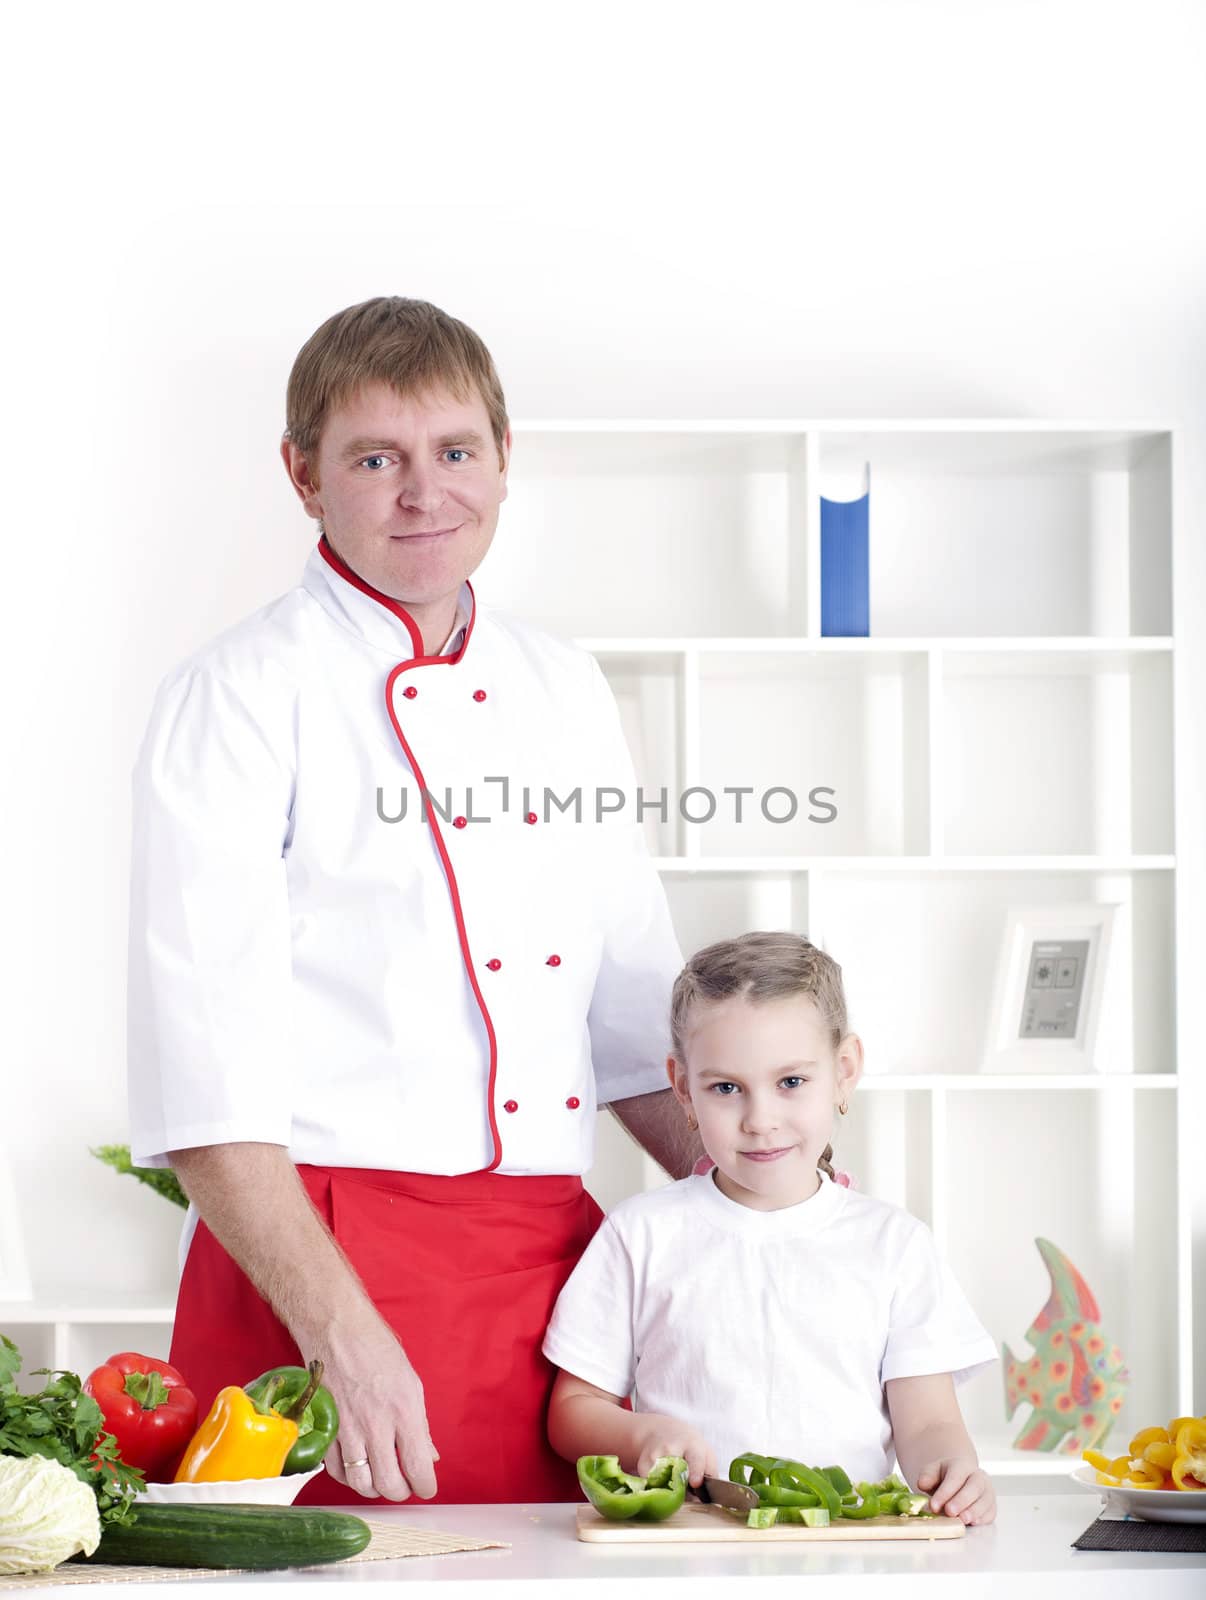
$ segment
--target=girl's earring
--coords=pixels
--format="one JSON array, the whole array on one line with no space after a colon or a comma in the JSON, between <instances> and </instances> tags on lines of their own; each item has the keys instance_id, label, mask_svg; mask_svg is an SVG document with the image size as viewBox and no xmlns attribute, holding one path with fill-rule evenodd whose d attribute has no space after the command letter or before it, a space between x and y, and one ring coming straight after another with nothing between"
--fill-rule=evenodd
<instances>
[{"instance_id":1,"label":"girl's earring","mask_svg":"<svg viewBox=\"0 0 1206 1600\"><path fill-rule=\"evenodd\" d=\"M840 1115L845 1116L848 1111L848 1105L845 1099L839 1104L838 1109Z\"/></svg>"},{"instance_id":2,"label":"girl's earring","mask_svg":"<svg viewBox=\"0 0 1206 1600\"><path fill-rule=\"evenodd\" d=\"M687 1124L690 1131L697 1131L698 1127L698 1123L693 1113L687 1113Z\"/></svg>"}]
</instances>

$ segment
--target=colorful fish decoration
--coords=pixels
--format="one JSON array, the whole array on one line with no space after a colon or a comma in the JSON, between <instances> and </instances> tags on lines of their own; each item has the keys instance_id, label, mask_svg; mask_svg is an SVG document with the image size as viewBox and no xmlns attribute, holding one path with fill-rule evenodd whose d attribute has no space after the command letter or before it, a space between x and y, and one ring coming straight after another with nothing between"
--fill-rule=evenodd
<instances>
[{"instance_id":1,"label":"colorful fish decoration","mask_svg":"<svg viewBox=\"0 0 1206 1600\"><path fill-rule=\"evenodd\" d=\"M1039 1237L1034 1241L1050 1273L1051 1295L1025 1336L1035 1351L1030 1360L1018 1360L1006 1344L1002 1344L1007 1420L1021 1403L1029 1403L1034 1410L1014 1441L1013 1448L1080 1455L1084 1449L1100 1447L1122 1408L1124 1389L1130 1378L1119 1349L1102 1334L1097 1302L1085 1281L1067 1257L1050 1242Z\"/></svg>"}]
</instances>

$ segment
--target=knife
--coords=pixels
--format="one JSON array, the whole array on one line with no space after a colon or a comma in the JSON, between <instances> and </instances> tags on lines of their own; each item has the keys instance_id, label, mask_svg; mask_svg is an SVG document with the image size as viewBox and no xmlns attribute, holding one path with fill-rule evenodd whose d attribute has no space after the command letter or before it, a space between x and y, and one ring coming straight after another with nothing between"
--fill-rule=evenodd
<instances>
[{"instance_id":1,"label":"knife","mask_svg":"<svg viewBox=\"0 0 1206 1600\"><path fill-rule=\"evenodd\" d=\"M713 1503L744 1512L759 1505L759 1497L756 1490L719 1477L705 1477L696 1493L701 1503Z\"/></svg>"}]
</instances>

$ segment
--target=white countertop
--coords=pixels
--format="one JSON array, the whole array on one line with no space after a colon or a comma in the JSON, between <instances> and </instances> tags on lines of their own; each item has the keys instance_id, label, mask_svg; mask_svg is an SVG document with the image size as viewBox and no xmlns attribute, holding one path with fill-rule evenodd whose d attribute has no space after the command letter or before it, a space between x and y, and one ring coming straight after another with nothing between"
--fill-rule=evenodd
<instances>
[{"instance_id":1,"label":"white countertop","mask_svg":"<svg viewBox=\"0 0 1206 1600\"><path fill-rule=\"evenodd\" d=\"M506 1541L509 1549L350 1564L338 1562L321 1571L286 1571L207 1578L198 1582L251 1592L267 1585L388 1584L404 1586L407 1598L429 1595L448 1600L491 1593L604 1598L603 1584L640 1585L626 1592L641 1600L655 1581L658 1599L731 1600L745 1592L799 1594L800 1578L827 1578L826 1594L838 1593L841 1600L928 1597L936 1589L951 1595L1026 1600L1085 1596L1089 1600L1157 1593L1161 1600L1206 1594L1206 1553L1161 1555L1076 1551L1069 1546L1096 1517L1101 1501L1086 1491L1014 1494L999 1485L997 1522L972 1529L960 1540L801 1545L783 1542L757 1549L735 1544L588 1544L575 1539L575 1504L395 1506L379 1501L366 1514L413 1522L422 1527ZM180 1600L180 1581L138 1583L138 1600L156 1593Z\"/></svg>"}]
</instances>

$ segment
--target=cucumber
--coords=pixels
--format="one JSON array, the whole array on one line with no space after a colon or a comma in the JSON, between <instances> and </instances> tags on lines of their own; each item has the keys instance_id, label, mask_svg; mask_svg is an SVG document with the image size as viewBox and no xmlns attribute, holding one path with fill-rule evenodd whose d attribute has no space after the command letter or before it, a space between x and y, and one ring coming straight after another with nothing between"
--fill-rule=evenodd
<instances>
[{"instance_id":1,"label":"cucumber","mask_svg":"<svg viewBox=\"0 0 1206 1600\"><path fill-rule=\"evenodd\" d=\"M352 1514L308 1508L253 1505L199 1504L181 1505L150 1504L137 1506L134 1525L105 1525L97 1551L85 1560L90 1564L212 1568L279 1569L331 1562L355 1555L367 1547L372 1536L368 1524Z\"/></svg>"}]
</instances>

